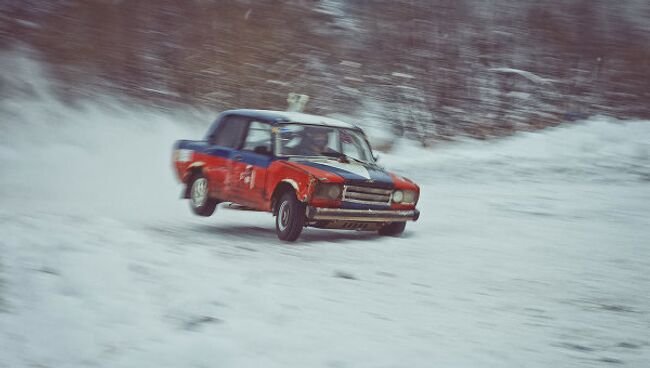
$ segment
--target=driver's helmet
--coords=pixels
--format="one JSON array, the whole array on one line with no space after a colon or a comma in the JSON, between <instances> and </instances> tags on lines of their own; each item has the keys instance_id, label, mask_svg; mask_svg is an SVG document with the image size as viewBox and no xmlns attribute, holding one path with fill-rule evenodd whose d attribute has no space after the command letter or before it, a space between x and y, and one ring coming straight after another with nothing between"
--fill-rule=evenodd
<instances>
[{"instance_id":1,"label":"driver's helmet","mask_svg":"<svg viewBox=\"0 0 650 368\"><path fill-rule=\"evenodd\" d=\"M303 140L304 144L306 144L324 148L326 147L329 141L328 130L318 127L305 127L303 134Z\"/></svg>"}]
</instances>

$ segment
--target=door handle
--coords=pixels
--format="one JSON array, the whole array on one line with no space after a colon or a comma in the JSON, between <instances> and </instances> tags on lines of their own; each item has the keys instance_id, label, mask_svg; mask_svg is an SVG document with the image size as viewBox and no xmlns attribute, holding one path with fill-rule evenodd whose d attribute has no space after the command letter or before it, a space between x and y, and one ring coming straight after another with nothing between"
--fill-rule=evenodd
<instances>
[{"instance_id":1,"label":"door handle","mask_svg":"<svg viewBox=\"0 0 650 368\"><path fill-rule=\"evenodd\" d=\"M241 161L242 160L242 156L240 155L235 155L234 157L233 155L233 160L237 161Z\"/></svg>"}]
</instances>

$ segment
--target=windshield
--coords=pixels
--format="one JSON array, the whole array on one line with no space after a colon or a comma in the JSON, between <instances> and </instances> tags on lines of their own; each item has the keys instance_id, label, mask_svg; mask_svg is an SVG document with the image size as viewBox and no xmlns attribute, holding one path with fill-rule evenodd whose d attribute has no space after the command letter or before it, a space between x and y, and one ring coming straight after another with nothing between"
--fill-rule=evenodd
<instances>
[{"instance_id":1,"label":"windshield","mask_svg":"<svg viewBox=\"0 0 650 368\"><path fill-rule=\"evenodd\" d=\"M364 136L358 131L351 129L326 126L317 126L301 124L282 124L276 136L276 154L283 156L331 157L339 157L343 156L370 163L374 162L371 150Z\"/></svg>"}]
</instances>

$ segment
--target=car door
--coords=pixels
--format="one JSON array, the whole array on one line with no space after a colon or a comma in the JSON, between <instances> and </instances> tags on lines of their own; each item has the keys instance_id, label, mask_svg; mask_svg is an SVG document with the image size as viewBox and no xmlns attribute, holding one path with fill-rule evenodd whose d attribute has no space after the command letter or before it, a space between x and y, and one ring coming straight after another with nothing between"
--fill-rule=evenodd
<instances>
[{"instance_id":1,"label":"car door","mask_svg":"<svg viewBox=\"0 0 650 368\"><path fill-rule=\"evenodd\" d=\"M211 196L218 198L224 201L230 201L233 194L230 190L230 184L233 180L233 167L239 151L247 126L248 119L244 117L236 115L229 115L222 118L214 133L209 139L209 146L207 150L208 157L205 166L205 170L209 183Z\"/></svg>"},{"instance_id":2,"label":"car door","mask_svg":"<svg viewBox=\"0 0 650 368\"><path fill-rule=\"evenodd\" d=\"M232 179L230 186L231 193L238 203L254 208L264 208L266 195L265 190L265 185L267 173L267 169L273 159L272 150L272 135L271 124L257 119L251 119L248 123L244 141L241 147L233 157L232 175Z\"/></svg>"}]
</instances>

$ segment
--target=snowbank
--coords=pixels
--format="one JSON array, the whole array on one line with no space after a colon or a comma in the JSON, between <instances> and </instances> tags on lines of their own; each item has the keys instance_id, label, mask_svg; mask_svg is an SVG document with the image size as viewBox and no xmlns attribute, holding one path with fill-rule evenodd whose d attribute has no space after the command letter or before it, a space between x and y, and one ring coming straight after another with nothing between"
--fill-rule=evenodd
<instances>
[{"instance_id":1,"label":"snowbank","mask_svg":"<svg viewBox=\"0 0 650 368\"><path fill-rule=\"evenodd\" d=\"M522 181L549 182L553 181L588 182L644 182L650 180L650 121L620 121L604 117L596 117L586 121L580 121L541 131L521 133L513 137L487 141L469 140L459 143L441 143L432 150L423 149L406 141L399 142L393 155L387 156L384 161L385 165L412 172L419 179L439 181L473 179L479 172L483 180L515 182ZM428 165L432 170L421 171L416 168Z\"/></svg>"}]
</instances>

